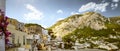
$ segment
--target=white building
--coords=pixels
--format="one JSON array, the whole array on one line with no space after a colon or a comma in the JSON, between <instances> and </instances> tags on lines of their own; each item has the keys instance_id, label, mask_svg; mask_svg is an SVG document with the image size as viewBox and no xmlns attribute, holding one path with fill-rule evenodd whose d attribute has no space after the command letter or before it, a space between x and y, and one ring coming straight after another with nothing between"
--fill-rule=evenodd
<instances>
[{"instance_id":1,"label":"white building","mask_svg":"<svg viewBox=\"0 0 120 51\"><path fill-rule=\"evenodd\" d=\"M48 32L49 31L43 28L42 29L42 35L46 38L43 38L44 41L49 42L51 38L51 37Z\"/></svg>"},{"instance_id":2,"label":"white building","mask_svg":"<svg viewBox=\"0 0 120 51\"><path fill-rule=\"evenodd\" d=\"M28 45L33 44L31 43L35 40L40 40L40 35L38 34L28 34L26 38L27 39L27 43Z\"/></svg>"},{"instance_id":3,"label":"white building","mask_svg":"<svg viewBox=\"0 0 120 51\"><path fill-rule=\"evenodd\" d=\"M18 45L19 44L21 46L23 46L27 43L26 38L27 33L16 30L14 25L10 24L9 24L7 29L9 29L7 30L11 32L11 36L9 37L10 41L10 43Z\"/></svg>"}]
</instances>

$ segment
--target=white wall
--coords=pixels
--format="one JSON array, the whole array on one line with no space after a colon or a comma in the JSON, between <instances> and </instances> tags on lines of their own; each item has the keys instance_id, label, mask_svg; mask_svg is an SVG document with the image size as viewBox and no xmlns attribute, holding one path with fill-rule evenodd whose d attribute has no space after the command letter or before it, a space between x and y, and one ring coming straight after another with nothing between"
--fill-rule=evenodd
<instances>
[{"instance_id":1,"label":"white wall","mask_svg":"<svg viewBox=\"0 0 120 51\"><path fill-rule=\"evenodd\" d=\"M48 35L48 30L42 29L42 34L44 34Z\"/></svg>"},{"instance_id":2,"label":"white wall","mask_svg":"<svg viewBox=\"0 0 120 51\"><path fill-rule=\"evenodd\" d=\"M35 39L33 38L37 39L40 39L39 35L29 34L31 35L27 35L27 39ZM34 38L34 36L35 36L35 37Z\"/></svg>"},{"instance_id":3,"label":"white wall","mask_svg":"<svg viewBox=\"0 0 120 51\"><path fill-rule=\"evenodd\" d=\"M23 45L23 40L24 42L23 37L25 36L26 37L27 35L27 33L19 31L14 28L16 27L10 24L8 26L8 31L9 31L15 35L15 42L13 43L17 44L18 43L18 39L19 39L19 43L20 43L22 47ZM25 45L26 43L26 39L25 37Z\"/></svg>"},{"instance_id":4,"label":"white wall","mask_svg":"<svg viewBox=\"0 0 120 51\"><path fill-rule=\"evenodd\" d=\"M42 29L42 34L47 35L47 39L48 37L47 41L50 41L51 38L49 34L48 35L48 30L44 29Z\"/></svg>"}]
</instances>

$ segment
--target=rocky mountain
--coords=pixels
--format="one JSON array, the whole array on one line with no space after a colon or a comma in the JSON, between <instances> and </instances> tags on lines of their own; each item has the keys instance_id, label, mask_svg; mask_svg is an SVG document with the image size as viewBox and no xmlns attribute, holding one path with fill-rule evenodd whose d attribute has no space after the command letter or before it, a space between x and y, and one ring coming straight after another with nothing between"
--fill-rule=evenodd
<instances>
[{"instance_id":1,"label":"rocky mountain","mask_svg":"<svg viewBox=\"0 0 120 51\"><path fill-rule=\"evenodd\" d=\"M32 23L27 23L29 24L25 24L25 30L24 28L25 32L29 33L42 34L42 29L44 28L40 25Z\"/></svg>"},{"instance_id":2,"label":"rocky mountain","mask_svg":"<svg viewBox=\"0 0 120 51\"><path fill-rule=\"evenodd\" d=\"M17 20L12 18L8 18L8 20L7 20L10 24L14 25L16 30L18 30L23 31L24 29L24 23L20 22Z\"/></svg>"},{"instance_id":3,"label":"rocky mountain","mask_svg":"<svg viewBox=\"0 0 120 51\"><path fill-rule=\"evenodd\" d=\"M33 32L37 34L39 33L39 35L42 31L43 26L42 28L42 26L34 23L23 23L18 21L18 20L11 18L10 17L7 21L11 24L14 25L16 30L22 31L28 33L32 33L30 32L34 33Z\"/></svg>"},{"instance_id":4,"label":"rocky mountain","mask_svg":"<svg viewBox=\"0 0 120 51\"><path fill-rule=\"evenodd\" d=\"M17 24L20 22L18 21L17 20L12 18L8 18L8 20L7 21L11 24L17 26Z\"/></svg>"},{"instance_id":5,"label":"rocky mountain","mask_svg":"<svg viewBox=\"0 0 120 51\"><path fill-rule=\"evenodd\" d=\"M58 38L55 39L62 40L66 42L72 42L75 43L76 41L79 41L79 43L84 44L86 43L90 45L90 47L93 47L93 48L96 47L96 46L100 48L103 48L104 47L104 45L106 46L109 46L109 48L111 48L112 49L113 47L114 46L114 49L116 47L116 49L118 49L118 46L120 48L120 45L119 45L120 43L119 43L120 42L120 17L118 16L117 17L109 17L110 18L103 16L100 14L95 12L87 12L82 14L76 14L76 15L69 16L69 17L59 21L48 29L51 29L53 31L53 34ZM109 45L108 44L111 44L114 45L112 47ZM108 49L105 47L105 49ZM104 45L101 44L104 44ZM100 46L103 46L103 47ZM93 47L94 46L94 47Z\"/></svg>"},{"instance_id":6,"label":"rocky mountain","mask_svg":"<svg viewBox=\"0 0 120 51\"><path fill-rule=\"evenodd\" d=\"M108 28L104 25L107 19L103 16L98 13L92 12L86 12L88 13L80 14L73 15L63 20L58 21L56 24L51 27L51 28L56 36L61 36L62 35L63 36L73 31L78 28L82 28L81 29L85 27L89 27L96 30L106 29Z\"/></svg>"}]
</instances>

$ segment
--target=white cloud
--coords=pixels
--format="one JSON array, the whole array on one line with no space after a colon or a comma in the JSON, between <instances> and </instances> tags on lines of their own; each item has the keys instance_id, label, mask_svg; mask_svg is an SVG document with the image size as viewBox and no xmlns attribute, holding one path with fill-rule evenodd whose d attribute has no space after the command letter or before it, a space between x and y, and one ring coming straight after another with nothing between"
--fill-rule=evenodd
<instances>
[{"instance_id":1,"label":"white cloud","mask_svg":"<svg viewBox=\"0 0 120 51\"><path fill-rule=\"evenodd\" d=\"M61 13L62 15L63 11L62 10L58 10L57 13Z\"/></svg>"},{"instance_id":2,"label":"white cloud","mask_svg":"<svg viewBox=\"0 0 120 51\"><path fill-rule=\"evenodd\" d=\"M112 0L113 4L112 2L111 5L112 10L116 9L118 7L118 3L120 0Z\"/></svg>"},{"instance_id":3,"label":"white cloud","mask_svg":"<svg viewBox=\"0 0 120 51\"><path fill-rule=\"evenodd\" d=\"M119 2L119 0L111 0L114 2Z\"/></svg>"},{"instance_id":4,"label":"white cloud","mask_svg":"<svg viewBox=\"0 0 120 51\"><path fill-rule=\"evenodd\" d=\"M90 11L91 10L96 11L105 12L107 7L109 4L108 2L97 4L93 2L90 2L86 4L81 6L81 9L80 7L79 12Z\"/></svg>"},{"instance_id":5,"label":"white cloud","mask_svg":"<svg viewBox=\"0 0 120 51\"><path fill-rule=\"evenodd\" d=\"M75 12L71 12L71 15L79 14L80 13Z\"/></svg>"},{"instance_id":6,"label":"white cloud","mask_svg":"<svg viewBox=\"0 0 120 51\"><path fill-rule=\"evenodd\" d=\"M47 28L49 27L46 25L41 25L42 27Z\"/></svg>"},{"instance_id":7,"label":"white cloud","mask_svg":"<svg viewBox=\"0 0 120 51\"><path fill-rule=\"evenodd\" d=\"M34 20L41 20L43 16L43 13L38 10L33 6L29 4L26 4L26 9L30 10L30 12L29 12L25 14L24 13L24 17L27 21Z\"/></svg>"},{"instance_id":8,"label":"white cloud","mask_svg":"<svg viewBox=\"0 0 120 51\"><path fill-rule=\"evenodd\" d=\"M116 3L114 4L113 2L111 5L112 10L113 10L118 7L118 4Z\"/></svg>"},{"instance_id":9,"label":"white cloud","mask_svg":"<svg viewBox=\"0 0 120 51\"><path fill-rule=\"evenodd\" d=\"M58 20L57 21L65 19L63 18L58 18Z\"/></svg>"}]
</instances>

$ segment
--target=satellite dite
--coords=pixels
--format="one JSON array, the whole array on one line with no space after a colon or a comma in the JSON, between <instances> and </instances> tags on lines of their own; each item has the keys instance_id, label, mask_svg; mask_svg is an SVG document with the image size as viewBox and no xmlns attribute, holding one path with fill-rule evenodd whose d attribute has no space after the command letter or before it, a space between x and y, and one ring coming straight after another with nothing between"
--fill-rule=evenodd
<instances>
[{"instance_id":1,"label":"satellite dite","mask_svg":"<svg viewBox=\"0 0 120 51\"><path fill-rule=\"evenodd\" d=\"M3 38L0 38L0 51L5 51L5 40L4 36L0 36L1 37ZM5 0L0 0L0 10L4 12L5 12Z\"/></svg>"}]
</instances>

